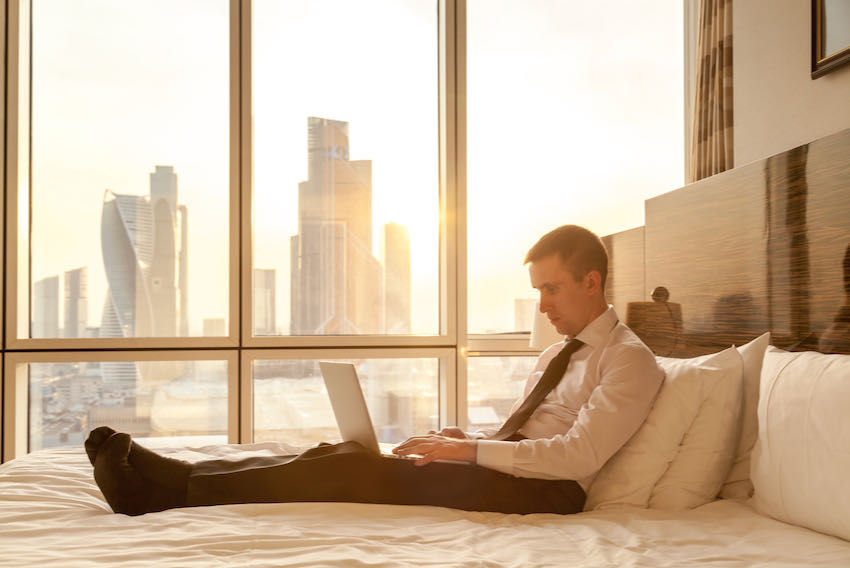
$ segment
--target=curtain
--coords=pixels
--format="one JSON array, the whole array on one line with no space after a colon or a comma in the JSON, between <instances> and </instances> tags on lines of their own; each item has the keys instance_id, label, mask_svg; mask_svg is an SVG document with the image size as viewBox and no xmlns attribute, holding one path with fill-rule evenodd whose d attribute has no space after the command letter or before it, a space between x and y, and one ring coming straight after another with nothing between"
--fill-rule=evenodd
<instances>
[{"instance_id":1,"label":"curtain","mask_svg":"<svg viewBox=\"0 0 850 568\"><path fill-rule=\"evenodd\" d=\"M700 0L697 64L697 80L694 107L694 118L691 156L690 181L695 181L723 171L732 167L734 158L733 145L732 0Z\"/></svg>"}]
</instances>

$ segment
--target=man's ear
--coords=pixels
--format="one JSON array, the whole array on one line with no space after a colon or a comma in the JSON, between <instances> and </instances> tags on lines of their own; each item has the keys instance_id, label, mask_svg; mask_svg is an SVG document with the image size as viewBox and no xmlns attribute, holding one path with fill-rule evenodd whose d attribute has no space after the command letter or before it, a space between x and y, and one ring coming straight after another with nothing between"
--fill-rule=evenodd
<instances>
[{"instance_id":1,"label":"man's ear","mask_svg":"<svg viewBox=\"0 0 850 568\"><path fill-rule=\"evenodd\" d=\"M602 281L600 272L595 270L590 270L585 276L584 282L588 295L592 295L597 292L601 290L601 281Z\"/></svg>"}]
</instances>

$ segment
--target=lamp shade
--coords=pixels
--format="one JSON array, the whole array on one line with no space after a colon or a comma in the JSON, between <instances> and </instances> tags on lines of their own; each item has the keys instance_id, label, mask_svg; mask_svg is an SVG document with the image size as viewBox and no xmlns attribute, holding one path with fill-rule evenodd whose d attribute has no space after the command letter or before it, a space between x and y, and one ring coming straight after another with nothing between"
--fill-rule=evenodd
<instances>
[{"instance_id":1,"label":"lamp shade","mask_svg":"<svg viewBox=\"0 0 850 568\"><path fill-rule=\"evenodd\" d=\"M544 349L553 344L564 340L564 336L558 333L545 314L541 313L539 309L539 302L535 302L533 325L530 338L530 347L537 349Z\"/></svg>"}]
</instances>

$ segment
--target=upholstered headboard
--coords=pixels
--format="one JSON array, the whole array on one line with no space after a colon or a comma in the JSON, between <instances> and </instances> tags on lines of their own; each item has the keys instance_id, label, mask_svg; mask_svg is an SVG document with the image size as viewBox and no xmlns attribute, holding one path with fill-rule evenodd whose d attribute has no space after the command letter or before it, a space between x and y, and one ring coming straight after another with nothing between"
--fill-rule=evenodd
<instances>
[{"instance_id":1,"label":"upholstered headboard","mask_svg":"<svg viewBox=\"0 0 850 568\"><path fill-rule=\"evenodd\" d=\"M850 129L779 154L711 177L645 202L645 226L604 237L611 256L608 296L618 312L659 355L682 357L714 352L731 344L741 345L768 330L772 332L773 344L784 349L850 353Z\"/></svg>"}]
</instances>

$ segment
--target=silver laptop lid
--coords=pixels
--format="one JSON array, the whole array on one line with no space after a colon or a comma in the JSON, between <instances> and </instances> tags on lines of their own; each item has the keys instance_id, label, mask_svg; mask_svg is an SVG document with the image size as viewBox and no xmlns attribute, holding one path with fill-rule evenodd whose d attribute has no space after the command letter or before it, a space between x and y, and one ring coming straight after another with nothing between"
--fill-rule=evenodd
<instances>
[{"instance_id":1,"label":"silver laptop lid","mask_svg":"<svg viewBox=\"0 0 850 568\"><path fill-rule=\"evenodd\" d=\"M354 365L350 363L320 361L319 364L333 410L340 433L343 441L356 441L366 448L381 453L373 426Z\"/></svg>"}]
</instances>

